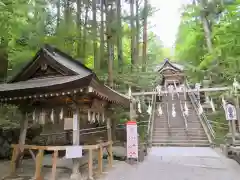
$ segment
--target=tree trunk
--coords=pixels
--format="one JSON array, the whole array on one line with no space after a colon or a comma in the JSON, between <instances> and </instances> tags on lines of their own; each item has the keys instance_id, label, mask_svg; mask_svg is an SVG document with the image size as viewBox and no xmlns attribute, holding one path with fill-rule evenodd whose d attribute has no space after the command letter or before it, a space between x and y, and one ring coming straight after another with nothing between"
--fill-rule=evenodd
<instances>
[{"instance_id":1,"label":"tree trunk","mask_svg":"<svg viewBox=\"0 0 240 180\"><path fill-rule=\"evenodd\" d=\"M81 24L81 14L82 0L77 0L77 7L76 20L78 32L77 38L78 36L77 43L77 57L81 57L81 46L82 42L81 40L82 36L81 38L82 33L80 32L82 31Z\"/></svg>"},{"instance_id":2,"label":"tree trunk","mask_svg":"<svg viewBox=\"0 0 240 180\"><path fill-rule=\"evenodd\" d=\"M104 32L105 31L104 27L105 29L104 24L104 4L103 0L101 0L100 3L101 3L100 6L101 19L100 30L100 68L104 66L103 64L105 56L105 47L104 49L105 45Z\"/></svg>"},{"instance_id":3,"label":"tree trunk","mask_svg":"<svg viewBox=\"0 0 240 180\"><path fill-rule=\"evenodd\" d=\"M70 20L70 15L71 17L70 12L71 14L70 5L70 1L68 0L64 0L64 19L66 24L69 24Z\"/></svg>"},{"instance_id":4,"label":"tree trunk","mask_svg":"<svg viewBox=\"0 0 240 180\"><path fill-rule=\"evenodd\" d=\"M6 39L2 38L0 46L0 65L1 63L0 70L0 82L1 82L5 81L7 77L8 65L8 43Z\"/></svg>"},{"instance_id":5,"label":"tree trunk","mask_svg":"<svg viewBox=\"0 0 240 180\"><path fill-rule=\"evenodd\" d=\"M208 50L209 53L212 53L213 49L213 47L211 37L211 30L210 23L207 16L205 10L207 9L205 8L207 5L205 0L198 0L199 3L201 8L201 19L203 26L205 37L206 43Z\"/></svg>"},{"instance_id":6,"label":"tree trunk","mask_svg":"<svg viewBox=\"0 0 240 180\"><path fill-rule=\"evenodd\" d=\"M94 0L92 2L92 20L93 18L92 26L93 42L93 49L94 53L93 51L94 59L94 68L95 70L99 70L100 69L100 65L98 60L97 51L97 27L96 12L97 11L96 6L96 1Z\"/></svg>"},{"instance_id":7,"label":"tree trunk","mask_svg":"<svg viewBox=\"0 0 240 180\"><path fill-rule=\"evenodd\" d=\"M139 63L139 37L140 31L139 16L139 0L136 0L136 13L135 11L136 15L136 40L135 55L136 60L135 62Z\"/></svg>"},{"instance_id":8,"label":"tree trunk","mask_svg":"<svg viewBox=\"0 0 240 180\"><path fill-rule=\"evenodd\" d=\"M148 0L144 0L144 11L143 26L143 39L142 54L142 70L143 72L146 71L147 61L147 18L148 14L147 10L148 4Z\"/></svg>"},{"instance_id":9,"label":"tree trunk","mask_svg":"<svg viewBox=\"0 0 240 180\"><path fill-rule=\"evenodd\" d=\"M83 55L82 58L83 56L83 61L85 61L86 54L85 50L86 52L86 48L87 42L86 40L87 36L86 38L87 34L87 30L88 16L89 8L88 4L86 5L85 6L85 14L84 25L83 38L83 42L82 51Z\"/></svg>"},{"instance_id":10,"label":"tree trunk","mask_svg":"<svg viewBox=\"0 0 240 180\"><path fill-rule=\"evenodd\" d=\"M109 11L108 7L108 3L105 7L106 13L106 19L107 25L106 23L107 29L107 40L108 56L108 83L110 87L113 87L113 64L114 56L113 52L114 48L112 42L112 29L111 31L112 16L113 12L112 5L110 5L111 7Z\"/></svg>"},{"instance_id":11,"label":"tree trunk","mask_svg":"<svg viewBox=\"0 0 240 180\"><path fill-rule=\"evenodd\" d=\"M121 13L121 0L116 0L117 14L117 23L118 21L117 26L118 24L117 33L117 44L118 60L118 69L119 73L122 73L123 69L123 57L122 42L122 28Z\"/></svg>"},{"instance_id":12,"label":"tree trunk","mask_svg":"<svg viewBox=\"0 0 240 180\"><path fill-rule=\"evenodd\" d=\"M56 3L57 7L57 28L58 28L60 24L61 14L60 15L61 11L61 0L57 0L57 5Z\"/></svg>"},{"instance_id":13,"label":"tree trunk","mask_svg":"<svg viewBox=\"0 0 240 180\"><path fill-rule=\"evenodd\" d=\"M131 15L130 19L131 29L131 66L132 64L131 69L132 71L133 69L134 68L136 63L134 62L136 62L135 55L136 40L135 36L136 38L135 33L135 27L134 18L135 20L134 15L134 0L130 0L130 11Z\"/></svg>"}]
</instances>

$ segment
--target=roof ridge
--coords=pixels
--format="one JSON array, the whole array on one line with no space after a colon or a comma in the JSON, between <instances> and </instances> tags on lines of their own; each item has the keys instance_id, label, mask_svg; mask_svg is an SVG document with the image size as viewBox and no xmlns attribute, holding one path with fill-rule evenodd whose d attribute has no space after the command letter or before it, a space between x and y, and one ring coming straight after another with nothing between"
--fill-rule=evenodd
<instances>
[{"instance_id":1,"label":"roof ridge","mask_svg":"<svg viewBox=\"0 0 240 180\"><path fill-rule=\"evenodd\" d=\"M53 46L48 44L44 44L44 47L42 47L51 53L55 56L55 53L59 54L59 55L64 57L69 60L75 63L75 64L80 66L89 71L90 71L90 72L95 74L92 70L79 61L75 59L71 56L57 48Z\"/></svg>"}]
</instances>

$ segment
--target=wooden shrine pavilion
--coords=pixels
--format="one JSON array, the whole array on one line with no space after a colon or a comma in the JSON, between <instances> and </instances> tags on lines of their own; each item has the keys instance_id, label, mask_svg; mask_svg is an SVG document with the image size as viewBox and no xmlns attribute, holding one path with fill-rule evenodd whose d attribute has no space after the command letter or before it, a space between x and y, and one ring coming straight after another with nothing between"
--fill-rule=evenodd
<instances>
[{"instance_id":1,"label":"wooden shrine pavilion","mask_svg":"<svg viewBox=\"0 0 240 180\"><path fill-rule=\"evenodd\" d=\"M161 83L161 85L165 87L169 84L173 83L174 81L177 84L182 84L184 81L184 67L181 65L176 63L170 62L170 60L169 59L165 59L163 63L161 63L158 67L157 65L156 71L160 73L163 77L163 79Z\"/></svg>"},{"instance_id":2,"label":"wooden shrine pavilion","mask_svg":"<svg viewBox=\"0 0 240 180\"><path fill-rule=\"evenodd\" d=\"M41 167L44 151L53 151L52 179L55 179L56 167L56 159L60 150L66 150L67 146L56 146L53 144L47 146L31 145L25 145L27 129L30 121L32 123L37 122L41 124L52 124L52 131L58 123L64 121L61 131L66 130L66 125L68 130L71 129L72 133L72 144L76 146L81 145L83 150L89 150L89 178L92 178L92 150L99 149L99 161L101 161L102 148L107 147L109 154L109 162L111 165L112 151L111 120L109 114L111 105L115 104L126 108L130 108L130 98L115 91L100 82L95 73L80 62L72 58L72 57L49 45L46 45L38 51L34 57L18 74L13 77L6 83L0 85L0 100L2 104L13 104L18 106L22 113L26 115L22 121L19 140L19 144L14 146L11 168L12 173L16 172L17 159L23 150L37 150L35 175L35 179L41 179ZM84 145L80 137L80 127L85 124L88 124L88 121L92 123L96 121L106 122L106 130L107 138L103 144L96 143L92 144ZM73 167L73 176L79 174L79 162L76 160ZM99 167L102 172L102 166L100 162Z\"/></svg>"}]
</instances>

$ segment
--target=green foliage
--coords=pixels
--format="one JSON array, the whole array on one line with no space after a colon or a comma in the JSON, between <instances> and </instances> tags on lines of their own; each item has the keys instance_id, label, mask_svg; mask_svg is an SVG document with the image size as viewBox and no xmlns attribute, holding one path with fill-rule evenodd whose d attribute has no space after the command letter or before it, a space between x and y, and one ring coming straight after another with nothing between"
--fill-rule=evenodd
<instances>
[{"instance_id":1,"label":"green foliage","mask_svg":"<svg viewBox=\"0 0 240 180\"><path fill-rule=\"evenodd\" d=\"M177 37L176 46L176 58L180 60L189 65L188 67L189 73L189 77L195 77L196 75L195 81L202 80L204 75L206 75L211 78L213 83L222 84L224 81L226 85L227 84L232 83L233 78L240 75L239 74L240 63L239 58L239 53L240 35L238 30L240 26L239 25L239 5L237 1L227 2L227 1L222 4L217 1L213 1L207 5L208 18L211 26L210 29L211 29L213 48L213 52L208 52L206 46L206 40L204 35L203 26L200 15L200 9L199 5L188 5L184 10L181 23Z\"/></svg>"},{"instance_id":2,"label":"green foliage","mask_svg":"<svg viewBox=\"0 0 240 180\"><path fill-rule=\"evenodd\" d=\"M4 105L0 107L0 127L3 128L12 128L19 127L20 125L20 121L22 117L20 112L16 106Z\"/></svg>"}]
</instances>

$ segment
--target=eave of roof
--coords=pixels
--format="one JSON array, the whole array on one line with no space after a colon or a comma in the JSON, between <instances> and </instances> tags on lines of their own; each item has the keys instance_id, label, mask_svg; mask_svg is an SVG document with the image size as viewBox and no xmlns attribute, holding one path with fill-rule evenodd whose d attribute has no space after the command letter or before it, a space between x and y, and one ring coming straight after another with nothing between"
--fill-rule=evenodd
<instances>
[{"instance_id":1,"label":"eave of roof","mask_svg":"<svg viewBox=\"0 0 240 180\"><path fill-rule=\"evenodd\" d=\"M4 98L4 102L18 98L19 99L27 99L31 97L37 97L40 93L40 97L44 97L53 92L62 92L70 90L83 88L88 87L93 87L96 94L102 94L104 98L106 98L112 102L117 102L125 106L125 107L129 107L130 103L130 98L126 96L121 94L114 90L106 86L100 82L95 73L80 62L76 60L64 53L59 50L48 45L46 45L38 51L34 57L22 70L7 83L1 84L0 89L0 99L3 100ZM47 54L47 57L50 57L50 59L53 59L58 63L75 72L76 75L63 76L57 77L49 77L34 79L23 81L15 81L17 76L18 76L24 71L29 68L32 64L43 52Z\"/></svg>"},{"instance_id":2,"label":"eave of roof","mask_svg":"<svg viewBox=\"0 0 240 180\"><path fill-rule=\"evenodd\" d=\"M154 71L161 72L164 67L167 63L175 69L182 71L184 70L184 66L180 64L174 62L170 62L169 59L165 59L163 62L158 65L155 69L156 70Z\"/></svg>"}]
</instances>

